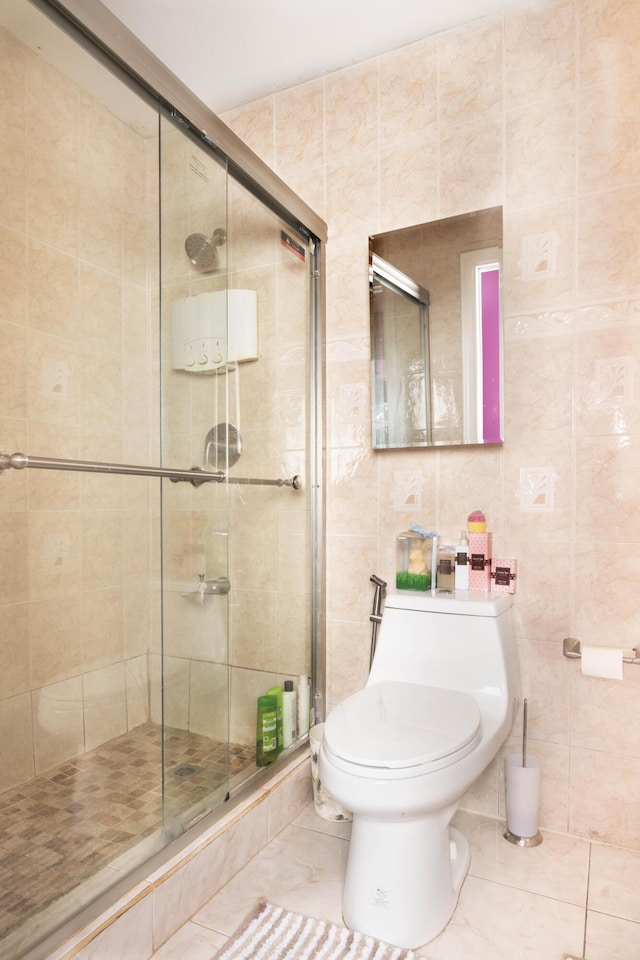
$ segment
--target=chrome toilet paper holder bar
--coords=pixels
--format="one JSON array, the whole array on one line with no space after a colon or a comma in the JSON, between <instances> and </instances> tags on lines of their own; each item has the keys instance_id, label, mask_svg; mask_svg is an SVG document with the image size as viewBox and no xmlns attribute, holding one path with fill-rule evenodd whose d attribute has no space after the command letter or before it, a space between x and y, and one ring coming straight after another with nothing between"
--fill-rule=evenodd
<instances>
[{"instance_id":1,"label":"chrome toilet paper holder bar","mask_svg":"<svg viewBox=\"0 0 640 960\"><path fill-rule=\"evenodd\" d=\"M582 658L581 642L577 638L569 637L563 638L563 655L568 658ZM640 664L640 650L636 647L628 651L623 651L623 662L635 664Z\"/></svg>"}]
</instances>

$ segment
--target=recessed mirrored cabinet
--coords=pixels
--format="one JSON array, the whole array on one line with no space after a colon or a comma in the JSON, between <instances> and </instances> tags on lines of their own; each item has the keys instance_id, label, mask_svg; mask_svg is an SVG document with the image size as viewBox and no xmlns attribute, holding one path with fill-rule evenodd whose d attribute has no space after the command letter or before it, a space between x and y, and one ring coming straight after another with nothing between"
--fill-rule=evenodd
<instances>
[{"instance_id":1,"label":"recessed mirrored cabinet","mask_svg":"<svg viewBox=\"0 0 640 960\"><path fill-rule=\"evenodd\" d=\"M369 237L369 265L372 379L372 444L377 449L446 445L495 444L503 441L503 375L501 295L502 207L495 207Z\"/></svg>"}]
</instances>

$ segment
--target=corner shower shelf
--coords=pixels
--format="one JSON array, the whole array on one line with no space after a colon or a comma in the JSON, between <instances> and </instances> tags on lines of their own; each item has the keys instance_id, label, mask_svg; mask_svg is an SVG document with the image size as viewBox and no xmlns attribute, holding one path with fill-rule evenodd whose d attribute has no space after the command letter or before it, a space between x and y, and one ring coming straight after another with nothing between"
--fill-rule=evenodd
<instances>
[{"instance_id":1,"label":"corner shower shelf","mask_svg":"<svg viewBox=\"0 0 640 960\"><path fill-rule=\"evenodd\" d=\"M288 486L295 490L302 489L302 479L297 475L291 478L279 479L246 478L230 476L221 471L207 471L200 468L193 468L188 470L90 461L34 457L17 452L12 454L0 454L0 474L7 469L21 470L27 468L43 469L124 475L135 475L152 477L167 478L174 482L190 482L194 487L209 482L255 485L275 486L279 487Z\"/></svg>"}]
</instances>

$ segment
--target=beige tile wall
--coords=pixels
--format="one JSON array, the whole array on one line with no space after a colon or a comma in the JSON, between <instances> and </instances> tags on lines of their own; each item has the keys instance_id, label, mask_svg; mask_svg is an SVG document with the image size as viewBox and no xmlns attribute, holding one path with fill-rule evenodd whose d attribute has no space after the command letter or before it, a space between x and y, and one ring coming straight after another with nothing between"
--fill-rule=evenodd
<instances>
[{"instance_id":1,"label":"beige tile wall","mask_svg":"<svg viewBox=\"0 0 640 960\"><path fill-rule=\"evenodd\" d=\"M525 695L529 698L531 749L543 763L542 825L640 848L637 802L640 795L640 750L636 737L640 668L625 666L623 683L582 677L577 664L561 657L561 638L573 634L586 643L633 646L640 638L640 573L638 385L640 358L640 220L640 8L634 0L537 0L232 111L223 119L327 220L327 614L329 701L336 702L365 682L370 638L371 572L393 579L395 534L415 520L454 538L473 507L485 510L500 553L519 558L516 617ZM370 450L367 255L369 234L498 204L504 206L505 445L501 448L375 453ZM492 815L503 811L501 764L495 763L465 802L467 806ZM414 492L415 508L403 510L398 487L409 482Z\"/></svg>"},{"instance_id":2,"label":"beige tile wall","mask_svg":"<svg viewBox=\"0 0 640 960\"><path fill-rule=\"evenodd\" d=\"M147 283L157 231L149 212L154 154L142 137L6 32L0 30L0 352L4 368L0 383L0 448L5 452L23 451L35 456L146 463L152 455L152 406L157 396L150 334L152 315ZM0 707L4 733L0 747L0 790L33 776L149 719L148 668L152 606L152 491L146 480L39 471L8 471L0 479Z\"/></svg>"}]
</instances>

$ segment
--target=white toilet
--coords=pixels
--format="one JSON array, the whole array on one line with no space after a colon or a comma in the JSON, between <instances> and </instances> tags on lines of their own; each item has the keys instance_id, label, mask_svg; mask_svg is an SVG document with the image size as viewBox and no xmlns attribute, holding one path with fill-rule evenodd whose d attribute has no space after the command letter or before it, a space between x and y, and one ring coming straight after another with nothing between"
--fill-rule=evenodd
<instances>
[{"instance_id":1,"label":"white toilet","mask_svg":"<svg viewBox=\"0 0 640 960\"><path fill-rule=\"evenodd\" d=\"M348 927L404 948L415 948L437 937L452 916L470 860L467 839L449 824L462 797L497 754L511 727L519 694L519 676L511 611L511 595L425 594L409 591L387 596L375 655L366 687L337 706L326 720L319 761L320 779L331 796L354 814L343 900L343 918Z\"/></svg>"}]
</instances>

